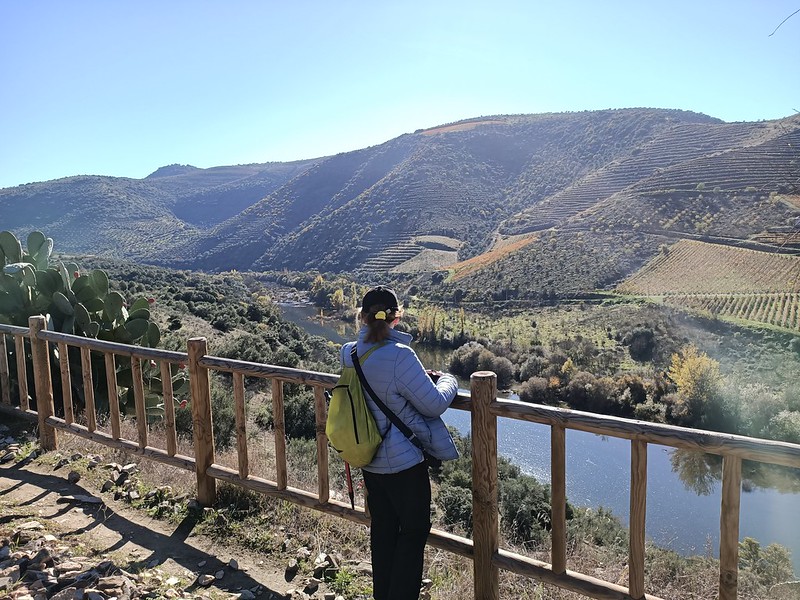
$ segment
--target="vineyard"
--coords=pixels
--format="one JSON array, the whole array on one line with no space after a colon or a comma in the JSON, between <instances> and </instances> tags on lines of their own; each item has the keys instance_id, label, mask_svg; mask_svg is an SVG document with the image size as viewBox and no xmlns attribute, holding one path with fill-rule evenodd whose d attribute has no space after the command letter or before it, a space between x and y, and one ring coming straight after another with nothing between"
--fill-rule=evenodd
<instances>
[{"instance_id":1,"label":"vineyard","mask_svg":"<svg viewBox=\"0 0 800 600\"><path fill-rule=\"evenodd\" d=\"M664 302L692 309L707 311L714 315L763 323L800 332L800 257L769 253L686 240L682 240L664 252L617 288L619 292L639 295L663 297Z\"/></svg>"},{"instance_id":2,"label":"vineyard","mask_svg":"<svg viewBox=\"0 0 800 600\"><path fill-rule=\"evenodd\" d=\"M765 294L677 294L664 296L664 301L670 304L710 313L711 315L768 324L795 331L800 331L800 294L794 293L769 293Z\"/></svg>"}]
</instances>

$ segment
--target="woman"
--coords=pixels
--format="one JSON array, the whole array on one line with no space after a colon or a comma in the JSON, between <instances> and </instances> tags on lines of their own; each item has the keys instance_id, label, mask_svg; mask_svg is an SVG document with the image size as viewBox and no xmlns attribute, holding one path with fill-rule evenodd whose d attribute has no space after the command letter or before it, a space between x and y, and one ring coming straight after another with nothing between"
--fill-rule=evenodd
<instances>
[{"instance_id":1,"label":"woman","mask_svg":"<svg viewBox=\"0 0 800 600\"><path fill-rule=\"evenodd\" d=\"M422 451L399 430L365 392L369 406L383 439L374 459L362 469L367 493L367 502L371 518L370 534L373 575L373 595L376 600L415 600L419 597L425 544L431 526L430 515L431 490L427 464ZM377 344L382 344L362 364L363 373L369 385L390 410L409 428L422 443L426 453L440 460L452 460L458 456L453 440L440 416L448 407L457 393L457 381L454 376L425 370L414 351L409 347L411 335L394 330L403 313L394 290L380 286L370 290L364 297L359 317L361 324L358 340L344 345L341 351L342 365L353 366L350 354L355 343L359 358Z\"/></svg>"}]
</instances>

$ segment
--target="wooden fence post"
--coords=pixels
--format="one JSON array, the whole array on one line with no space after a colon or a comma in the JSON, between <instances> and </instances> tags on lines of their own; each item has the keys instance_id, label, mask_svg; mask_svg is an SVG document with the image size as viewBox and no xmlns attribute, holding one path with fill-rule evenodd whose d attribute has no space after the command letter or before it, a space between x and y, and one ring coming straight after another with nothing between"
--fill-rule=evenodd
<instances>
[{"instance_id":1,"label":"wooden fence post","mask_svg":"<svg viewBox=\"0 0 800 600\"><path fill-rule=\"evenodd\" d=\"M194 448L197 483L197 499L204 506L212 506L216 499L216 480L207 474L207 469L215 462L215 456L209 370L199 365L199 361L207 352L207 340L203 338L189 338L188 343L188 366L189 370Z\"/></svg>"},{"instance_id":2,"label":"wooden fence post","mask_svg":"<svg viewBox=\"0 0 800 600\"><path fill-rule=\"evenodd\" d=\"M473 561L475 598L482 600L499 600L499 585L498 568L491 563L499 547L498 482L497 457L497 418L490 412L490 406L497 398L497 378L494 372L480 371L471 375L471 388L472 410L471 415L472 449L473 525L474 556Z\"/></svg>"},{"instance_id":3,"label":"wooden fence post","mask_svg":"<svg viewBox=\"0 0 800 600\"><path fill-rule=\"evenodd\" d=\"M5 334L0 333L0 388L2 395L0 398L0 403L11 406L10 385L10 373L9 371L6 338Z\"/></svg>"},{"instance_id":4,"label":"wooden fence post","mask_svg":"<svg viewBox=\"0 0 800 600\"><path fill-rule=\"evenodd\" d=\"M44 316L29 316L29 326L36 395L40 445L46 451L56 450L58 446L57 434L55 428L46 424L46 419L54 415L54 402L50 366L48 342L39 338L38 333L46 329L46 320Z\"/></svg>"},{"instance_id":5,"label":"wooden fence post","mask_svg":"<svg viewBox=\"0 0 800 600\"><path fill-rule=\"evenodd\" d=\"M741 488L741 472L742 462L741 458L724 454L723 458L720 527L720 571L719 594L720 600L736 600L738 592L738 552Z\"/></svg>"},{"instance_id":6,"label":"wooden fence post","mask_svg":"<svg viewBox=\"0 0 800 600\"><path fill-rule=\"evenodd\" d=\"M646 521L647 469L647 443L640 440L631 440L631 474L630 497L629 540L629 593L632 598L639 600L645 597L645 587Z\"/></svg>"},{"instance_id":7,"label":"wooden fence post","mask_svg":"<svg viewBox=\"0 0 800 600\"><path fill-rule=\"evenodd\" d=\"M566 438L564 427L553 425L551 430L551 558L553 573L565 573L567 568L566 557L567 538L566 519Z\"/></svg>"}]
</instances>

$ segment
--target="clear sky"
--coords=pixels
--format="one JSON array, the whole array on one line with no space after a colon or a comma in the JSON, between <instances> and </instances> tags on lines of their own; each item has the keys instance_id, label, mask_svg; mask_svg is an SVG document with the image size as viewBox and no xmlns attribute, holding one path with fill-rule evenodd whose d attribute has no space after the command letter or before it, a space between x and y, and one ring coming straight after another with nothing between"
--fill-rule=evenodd
<instances>
[{"instance_id":1,"label":"clear sky","mask_svg":"<svg viewBox=\"0 0 800 600\"><path fill-rule=\"evenodd\" d=\"M800 7L800 0L538 1L405 0L401 2L329 0L0 0L0 187L79 174L143 177L161 166L176 163L201 167L311 158L378 144L417 129L482 115L553 112L632 107L676 108L700 112L731 122L781 118L800 112L800 13L789 19L770 37L776 26Z\"/></svg>"}]
</instances>

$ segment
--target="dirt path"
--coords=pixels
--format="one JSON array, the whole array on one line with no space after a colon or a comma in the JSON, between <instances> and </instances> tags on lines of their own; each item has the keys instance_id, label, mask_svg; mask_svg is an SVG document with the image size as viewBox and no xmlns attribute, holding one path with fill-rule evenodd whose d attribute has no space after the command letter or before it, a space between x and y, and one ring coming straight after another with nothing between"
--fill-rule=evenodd
<instances>
[{"instance_id":1,"label":"dirt path","mask_svg":"<svg viewBox=\"0 0 800 600\"><path fill-rule=\"evenodd\" d=\"M10 460L0 466L0 538L5 537L14 525L35 519L44 525L44 531L56 537L61 545L68 545L86 556L96 555L97 560L113 560L117 566L131 573L138 573L145 569L153 569L161 579L178 578L181 583L176 586L176 597L254 597L266 600L295 597L287 592L303 584L286 582L284 578L284 565L270 563L257 557L225 548L219 541L193 534L195 520L189 516L176 526L163 521L153 520L145 514L94 490L67 481L68 468L57 469L25 458L18 462ZM217 575L214 584L208 587L200 587L196 580L202 574ZM99 504L69 500L70 496L89 496L99 499Z\"/></svg>"}]
</instances>

